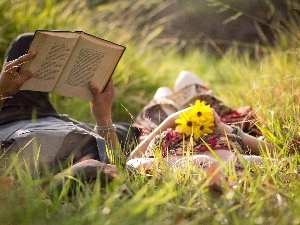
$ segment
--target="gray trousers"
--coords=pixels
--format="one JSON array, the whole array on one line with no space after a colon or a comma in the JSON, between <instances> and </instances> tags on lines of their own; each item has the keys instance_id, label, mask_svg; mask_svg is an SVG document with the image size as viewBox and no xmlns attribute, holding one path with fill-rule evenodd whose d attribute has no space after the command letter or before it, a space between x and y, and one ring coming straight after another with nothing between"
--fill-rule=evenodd
<instances>
[{"instance_id":1,"label":"gray trousers","mask_svg":"<svg viewBox=\"0 0 300 225\"><path fill-rule=\"evenodd\" d=\"M104 139L95 133L84 129L71 122L66 122L57 118L51 117L46 117L33 120L18 121L0 126L0 139L3 145L6 145L5 151L11 154L15 154L26 161L31 169L39 165L53 165L69 160L76 161L83 157L87 156L105 163L110 163L109 159L107 155L107 150L111 149Z\"/></svg>"}]
</instances>

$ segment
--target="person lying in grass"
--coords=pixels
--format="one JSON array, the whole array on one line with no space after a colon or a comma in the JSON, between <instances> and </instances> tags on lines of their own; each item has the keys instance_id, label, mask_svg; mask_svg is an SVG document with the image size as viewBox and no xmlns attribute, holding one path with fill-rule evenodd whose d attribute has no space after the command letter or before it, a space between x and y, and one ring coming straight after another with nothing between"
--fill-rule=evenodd
<instances>
[{"instance_id":1,"label":"person lying in grass","mask_svg":"<svg viewBox=\"0 0 300 225\"><path fill-rule=\"evenodd\" d=\"M254 136L244 132L241 127L229 125L225 123L216 111L220 111L220 106L216 104L216 100L210 102L199 100L204 96L206 100L211 100L208 96L209 89L199 91L201 95L188 91L192 96L183 99L190 101L195 100L194 104L184 109L173 112L171 111L178 109L180 104L184 105L183 100L176 104L174 99L178 99L178 95L174 94L164 87L163 92L159 89L154 98L161 111L158 110L154 111L162 116L169 114L160 124L155 124L160 115L155 116L149 110L151 117L151 125L155 128L143 138L140 143L133 151L129 157L127 165L136 169L143 169L148 172L155 163L155 158L162 158L170 167L175 167L185 161L189 161L196 166L202 168L212 163L222 164L224 162L234 162L237 168L241 167L241 160L249 161L255 163L261 163L263 158L258 155L262 154L268 157L273 157L274 146ZM176 83L182 86L187 90L203 84L199 78L190 73L186 73L177 79ZM143 110L153 109L153 105L149 105ZM223 114L224 118L229 119L228 115ZM177 88L177 92L182 91ZM172 97L173 94L177 97ZM189 85L182 85L184 83Z\"/></svg>"},{"instance_id":2,"label":"person lying in grass","mask_svg":"<svg viewBox=\"0 0 300 225\"><path fill-rule=\"evenodd\" d=\"M91 112L95 120L96 127L76 121L64 115L59 114L54 108L49 99L48 93L44 92L30 91L20 90L24 82L35 75L37 71L27 71L23 73L19 73L19 68L29 60L35 57L39 57L38 52L33 52L26 54L33 37L33 33L27 33L19 36L12 42L8 50L0 78L0 142L1 140L0 157L5 153L13 154L17 154L23 158L30 168L39 170L46 166L56 171L60 171L70 165L83 159L91 159L106 163L110 163L110 159L107 153L107 150L119 156L119 140L124 141L128 136L128 128L121 125L114 126L111 115L111 111L114 95L114 87L113 82L111 79L102 94L93 83L89 83L89 88L93 96L91 104Z\"/></svg>"}]
</instances>

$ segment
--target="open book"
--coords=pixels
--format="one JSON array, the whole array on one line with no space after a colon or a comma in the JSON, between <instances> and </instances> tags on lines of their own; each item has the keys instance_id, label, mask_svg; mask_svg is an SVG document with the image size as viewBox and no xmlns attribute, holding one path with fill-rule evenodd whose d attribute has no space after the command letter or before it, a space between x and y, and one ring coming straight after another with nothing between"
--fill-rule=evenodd
<instances>
[{"instance_id":1,"label":"open book","mask_svg":"<svg viewBox=\"0 0 300 225\"><path fill-rule=\"evenodd\" d=\"M75 97L85 99L91 102L92 96L88 87L88 83L91 79L102 92L113 73L126 47L114 43L91 35L81 31L52 31L36 30L33 40L28 51L37 51L38 53L36 57L21 67L21 72L25 70L32 69L37 70L37 75L25 82L21 89L26 90L40 91L47 92L54 91L61 95L69 97Z\"/></svg>"}]
</instances>

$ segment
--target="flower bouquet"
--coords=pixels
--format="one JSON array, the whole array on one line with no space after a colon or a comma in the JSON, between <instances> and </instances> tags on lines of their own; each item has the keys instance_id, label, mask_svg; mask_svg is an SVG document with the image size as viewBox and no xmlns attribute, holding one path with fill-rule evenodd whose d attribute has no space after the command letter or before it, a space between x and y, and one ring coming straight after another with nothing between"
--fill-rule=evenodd
<instances>
[{"instance_id":1,"label":"flower bouquet","mask_svg":"<svg viewBox=\"0 0 300 225\"><path fill-rule=\"evenodd\" d=\"M213 111L209 105L205 105L205 103L200 101L201 100L196 100L195 104L190 104L191 107L186 111L181 113L180 112L179 118L176 119L175 122L177 124L176 129L177 130L182 134L186 135L191 136L195 139L197 139L206 135L207 134L213 133L213 130L211 129L214 125L214 118Z\"/></svg>"}]
</instances>

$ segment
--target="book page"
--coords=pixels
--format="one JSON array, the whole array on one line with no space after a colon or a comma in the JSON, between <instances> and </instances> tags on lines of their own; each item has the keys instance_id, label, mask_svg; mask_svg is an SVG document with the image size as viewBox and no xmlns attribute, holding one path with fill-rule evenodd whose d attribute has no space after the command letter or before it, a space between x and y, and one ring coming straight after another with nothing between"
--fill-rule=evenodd
<instances>
[{"instance_id":1,"label":"book page","mask_svg":"<svg viewBox=\"0 0 300 225\"><path fill-rule=\"evenodd\" d=\"M37 32L31 45L29 51L37 51L38 53L36 57L30 62L26 64L24 68L22 67L23 70L28 69L33 69L37 71L36 76L32 78L25 82L21 89L24 90L45 91L46 92L52 91L62 71L67 60L70 55L75 44L78 38L75 38L73 33L67 33L64 37L60 36L63 34L62 32ZM56 36L57 33L61 34ZM80 34L76 34L77 37ZM51 35L47 35L47 33Z\"/></svg>"},{"instance_id":2,"label":"book page","mask_svg":"<svg viewBox=\"0 0 300 225\"><path fill-rule=\"evenodd\" d=\"M83 37L80 37L72 53L60 79L54 89L58 93L65 96L81 98L90 101L92 100L92 96L88 88L88 83L91 79L102 92L111 76L117 64L125 49L125 47L117 45L113 43L105 41L83 33Z\"/></svg>"}]
</instances>

